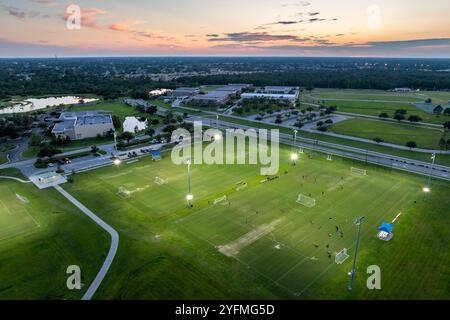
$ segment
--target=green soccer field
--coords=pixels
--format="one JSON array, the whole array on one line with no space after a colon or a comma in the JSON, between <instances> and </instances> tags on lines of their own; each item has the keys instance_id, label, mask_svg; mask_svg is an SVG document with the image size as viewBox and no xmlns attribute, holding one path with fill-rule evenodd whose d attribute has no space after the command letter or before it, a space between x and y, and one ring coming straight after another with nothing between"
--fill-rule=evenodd
<instances>
[{"instance_id":1,"label":"green soccer field","mask_svg":"<svg viewBox=\"0 0 450 320\"><path fill-rule=\"evenodd\" d=\"M113 266L95 298L136 299L223 299L227 298L252 299L285 298L289 299L348 298L445 298L449 295L448 279L449 244L442 240L449 235L444 225L450 221L447 213L449 184L435 181L430 199L425 203L422 191L425 178L340 159L327 162L322 154L303 155L295 167L287 161L290 149L283 149L281 156L283 160L279 178L265 183L259 173L259 166L192 166L192 189L195 206L191 209L186 208L187 181L186 168L173 165L168 158L158 163L145 159L133 164L125 164L76 175L74 183L63 187L115 228L120 234L120 247ZM346 247L352 255L356 229L352 220L358 216L365 216L355 289L351 294L346 291L347 274L351 267L351 258L341 265L334 264L335 253ZM383 271L383 291L370 292L365 286L365 268L373 264L380 265ZM392 242L385 243L376 238L377 228L383 221L391 222L400 212L401 216L396 224L396 236ZM296 202L299 193L315 198L316 206L310 209ZM367 176L359 176L351 173L350 166L360 167L369 171ZM432 285L424 291L422 281L417 280L417 273L424 274ZM167 180L167 184L159 185L154 182L156 176ZM118 194L119 187L128 191L128 197ZM226 200L214 205L214 201L224 196Z\"/></svg>"},{"instance_id":2,"label":"green soccer field","mask_svg":"<svg viewBox=\"0 0 450 320\"><path fill-rule=\"evenodd\" d=\"M38 190L33 184L25 184L10 180L0 179L0 299L80 299L83 293L68 290L66 286L66 268L71 265L81 266L83 283L89 284L97 273L101 265L108 248L108 239L107 235L54 190ZM0 175L12 173L2 171Z\"/></svg>"}]
</instances>

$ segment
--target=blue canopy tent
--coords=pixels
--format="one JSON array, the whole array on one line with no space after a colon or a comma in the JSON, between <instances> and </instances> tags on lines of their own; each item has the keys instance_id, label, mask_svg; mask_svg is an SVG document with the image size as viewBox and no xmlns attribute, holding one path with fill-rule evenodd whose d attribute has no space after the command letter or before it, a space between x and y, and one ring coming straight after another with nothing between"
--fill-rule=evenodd
<instances>
[{"instance_id":1,"label":"blue canopy tent","mask_svg":"<svg viewBox=\"0 0 450 320\"><path fill-rule=\"evenodd\" d=\"M160 151L156 151L152 152L152 159L155 161L161 160L162 158L162 156Z\"/></svg>"},{"instance_id":2,"label":"blue canopy tent","mask_svg":"<svg viewBox=\"0 0 450 320\"><path fill-rule=\"evenodd\" d=\"M381 226L377 229L380 231L383 231L387 233L392 233L393 229L394 229L394 225L386 222L383 222Z\"/></svg>"}]
</instances>

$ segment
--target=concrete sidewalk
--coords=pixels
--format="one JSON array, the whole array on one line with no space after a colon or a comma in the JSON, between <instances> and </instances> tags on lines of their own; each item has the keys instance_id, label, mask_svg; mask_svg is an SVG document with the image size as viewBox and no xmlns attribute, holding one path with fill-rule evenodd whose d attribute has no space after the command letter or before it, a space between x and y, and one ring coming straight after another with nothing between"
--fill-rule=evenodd
<instances>
[{"instance_id":1,"label":"concrete sidewalk","mask_svg":"<svg viewBox=\"0 0 450 320\"><path fill-rule=\"evenodd\" d=\"M62 188L63 187L58 186L53 187L67 199L103 229L109 233L111 237L111 244L110 249L106 258L100 270L95 278L82 298L82 300L91 300L100 285L105 277L107 273L110 268L118 249L119 241L119 235L116 230L115 230L76 199Z\"/></svg>"}]
</instances>

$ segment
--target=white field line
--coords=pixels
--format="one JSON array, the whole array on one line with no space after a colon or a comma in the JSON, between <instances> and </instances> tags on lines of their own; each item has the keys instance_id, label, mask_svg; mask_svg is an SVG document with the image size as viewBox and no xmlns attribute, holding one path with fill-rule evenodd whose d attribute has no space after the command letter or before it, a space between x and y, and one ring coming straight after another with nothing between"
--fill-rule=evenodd
<instances>
[{"instance_id":1,"label":"white field line","mask_svg":"<svg viewBox=\"0 0 450 320\"><path fill-rule=\"evenodd\" d=\"M110 249L106 258L100 270L95 278L82 298L82 300L91 300L107 273L113 261L117 251L119 243L119 235L116 230L115 230L76 199L63 189L59 186L55 186L54 188L73 204L77 207L86 215L95 222L102 228L110 234L111 238L111 244Z\"/></svg>"},{"instance_id":2,"label":"white field line","mask_svg":"<svg viewBox=\"0 0 450 320\"><path fill-rule=\"evenodd\" d=\"M396 217L393 219L392 223L395 223L402 214L402 212L398 213Z\"/></svg>"}]
</instances>

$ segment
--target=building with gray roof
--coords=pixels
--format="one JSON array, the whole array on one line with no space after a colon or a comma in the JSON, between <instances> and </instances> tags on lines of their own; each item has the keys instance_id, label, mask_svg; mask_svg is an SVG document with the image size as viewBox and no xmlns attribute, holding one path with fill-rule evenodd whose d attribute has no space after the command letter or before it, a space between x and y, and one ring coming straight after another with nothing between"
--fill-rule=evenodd
<instances>
[{"instance_id":1,"label":"building with gray roof","mask_svg":"<svg viewBox=\"0 0 450 320\"><path fill-rule=\"evenodd\" d=\"M114 130L114 127L111 115L103 113L99 111L84 111L82 112L70 112L62 113L56 123L52 131L55 138L62 139L79 140L101 136L105 136Z\"/></svg>"}]
</instances>

